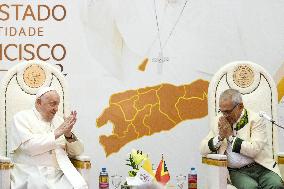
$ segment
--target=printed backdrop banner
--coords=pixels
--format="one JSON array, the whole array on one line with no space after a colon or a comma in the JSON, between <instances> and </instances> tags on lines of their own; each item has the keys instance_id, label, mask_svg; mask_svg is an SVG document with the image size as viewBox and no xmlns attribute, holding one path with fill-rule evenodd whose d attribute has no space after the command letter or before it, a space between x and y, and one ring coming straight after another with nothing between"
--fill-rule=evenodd
<instances>
[{"instance_id":1,"label":"printed backdrop banner","mask_svg":"<svg viewBox=\"0 0 284 189\"><path fill-rule=\"evenodd\" d=\"M199 148L199 144L209 131L207 113L207 92L210 79L220 67L232 61L245 60L254 62L264 67L275 78L278 88L280 103L284 93L283 82L284 40L283 36L284 26L284 1L276 0L272 3L264 0L236 1L219 0L218 2L210 0L197 1L179 0L93 0L72 1L62 0L39 1L0 0L0 77L2 78L9 68L28 60L42 60L57 67L65 76L69 84L71 109L77 110L79 118L75 130L85 144L85 154L91 157L93 165L91 171L90 188L97 189L99 173L102 167L106 167L109 175L118 174L125 177L130 168L125 165L129 154L133 148L149 153L155 169L158 165L162 154L167 162L167 167L171 175L170 183L175 184L175 175L187 175L191 167L197 167L200 189L204 186ZM284 108L279 103L279 115L284 115ZM280 142L280 150L284 151L283 138Z\"/></svg>"}]
</instances>

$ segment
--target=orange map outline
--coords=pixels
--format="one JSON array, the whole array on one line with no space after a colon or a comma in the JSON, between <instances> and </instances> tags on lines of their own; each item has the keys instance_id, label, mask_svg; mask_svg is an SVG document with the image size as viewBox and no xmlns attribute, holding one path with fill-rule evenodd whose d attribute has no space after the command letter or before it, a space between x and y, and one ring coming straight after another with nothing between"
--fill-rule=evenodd
<instances>
[{"instance_id":1,"label":"orange map outline","mask_svg":"<svg viewBox=\"0 0 284 189\"><path fill-rule=\"evenodd\" d=\"M132 141L140 138L144 136L148 136L163 131L167 131L173 128L181 122L190 119L197 119L206 116L208 112L207 107L207 94L209 82L201 79L199 79L189 84L180 86L176 86L166 83L151 87L147 87L134 90L129 90L111 95L109 102L109 105L97 119L97 127L101 127L108 122L111 122L113 126L112 134L108 136L104 135L100 135L100 142L104 149L107 156L120 150L123 146Z\"/></svg>"}]
</instances>

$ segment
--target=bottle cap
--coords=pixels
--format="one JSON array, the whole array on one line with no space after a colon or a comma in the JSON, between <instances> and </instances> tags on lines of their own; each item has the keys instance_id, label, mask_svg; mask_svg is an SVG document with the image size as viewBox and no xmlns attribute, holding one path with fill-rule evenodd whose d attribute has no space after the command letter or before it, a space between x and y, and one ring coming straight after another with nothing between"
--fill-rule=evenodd
<instances>
[{"instance_id":1,"label":"bottle cap","mask_svg":"<svg viewBox=\"0 0 284 189\"><path fill-rule=\"evenodd\" d=\"M105 166L103 169L102 167L102 171L105 172L106 170Z\"/></svg>"},{"instance_id":2,"label":"bottle cap","mask_svg":"<svg viewBox=\"0 0 284 189\"><path fill-rule=\"evenodd\" d=\"M191 170L195 170L194 166L193 168L192 166Z\"/></svg>"}]
</instances>

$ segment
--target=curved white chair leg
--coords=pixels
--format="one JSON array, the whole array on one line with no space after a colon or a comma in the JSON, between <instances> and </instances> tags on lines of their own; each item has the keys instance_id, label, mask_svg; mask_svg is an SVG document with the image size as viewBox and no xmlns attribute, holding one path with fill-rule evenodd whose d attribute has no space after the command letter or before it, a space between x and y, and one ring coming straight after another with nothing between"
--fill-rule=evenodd
<instances>
[{"instance_id":1,"label":"curved white chair leg","mask_svg":"<svg viewBox=\"0 0 284 189\"><path fill-rule=\"evenodd\" d=\"M70 159L72 163L74 166L82 176L85 180L88 185L89 185L90 175L90 171L91 165L90 158L89 156L81 155L79 156L73 157Z\"/></svg>"},{"instance_id":2,"label":"curved white chair leg","mask_svg":"<svg viewBox=\"0 0 284 189\"><path fill-rule=\"evenodd\" d=\"M205 166L206 165L207 176L208 189L227 189L227 173L228 175L227 166L227 158L225 155L215 154L210 154L205 157L202 158L202 162Z\"/></svg>"},{"instance_id":3,"label":"curved white chair leg","mask_svg":"<svg viewBox=\"0 0 284 189\"><path fill-rule=\"evenodd\" d=\"M10 177L11 169L13 168L13 164L11 162L10 158L5 157L1 156L0 157L0 188L3 189L10 189Z\"/></svg>"}]
</instances>

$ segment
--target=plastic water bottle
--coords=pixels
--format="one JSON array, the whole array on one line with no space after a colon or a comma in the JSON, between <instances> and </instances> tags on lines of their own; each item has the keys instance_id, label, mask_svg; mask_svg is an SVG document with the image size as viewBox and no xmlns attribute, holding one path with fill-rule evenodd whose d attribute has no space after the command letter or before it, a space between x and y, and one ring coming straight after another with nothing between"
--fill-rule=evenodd
<instances>
[{"instance_id":1,"label":"plastic water bottle","mask_svg":"<svg viewBox=\"0 0 284 189\"><path fill-rule=\"evenodd\" d=\"M102 171L100 172L99 179L99 189L109 189L109 179L108 174L106 170L106 168L102 168Z\"/></svg>"},{"instance_id":2,"label":"plastic water bottle","mask_svg":"<svg viewBox=\"0 0 284 189\"><path fill-rule=\"evenodd\" d=\"M189 174L188 175L188 189L197 189L197 172L195 168L193 167L192 167Z\"/></svg>"}]
</instances>

